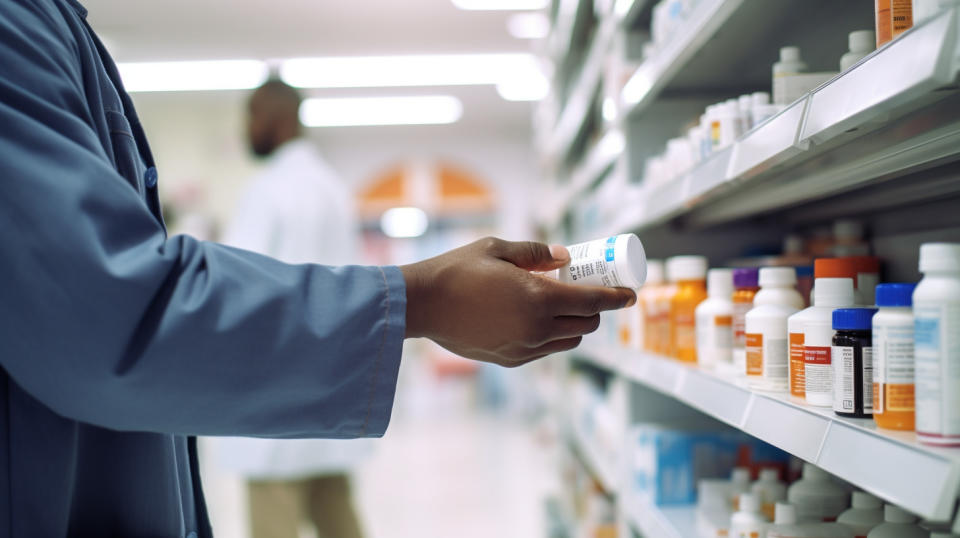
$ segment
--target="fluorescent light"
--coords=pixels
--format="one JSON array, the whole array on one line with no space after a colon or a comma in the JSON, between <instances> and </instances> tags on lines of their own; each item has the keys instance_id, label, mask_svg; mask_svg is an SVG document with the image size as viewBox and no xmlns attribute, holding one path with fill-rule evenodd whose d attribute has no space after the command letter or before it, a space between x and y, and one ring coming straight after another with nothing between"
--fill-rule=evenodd
<instances>
[{"instance_id":1,"label":"fluorescent light","mask_svg":"<svg viewBox=\"0 0 960 538\"><path fill-rule=\"evenodd\" d=\"M312 98L304 100L300 109L300 119L305 126L313 127L445 124L454 123L460 119L463 110L462 103L456 97L443 95L428 96L380 97L334 98Z\"/></svg>"},{"instance_id":2,"label":"fluorescent light","mask_svg":"<svg viewBox=\"0 0 960 538\"><path fill-rule=\"evenodd\" d=\"M520 39L541 39L547 36L549 32L549 21L546 15L538 12L539 13L519 13L511 15L507 21L507 28L511 36Z\"/></svg>"},{"instance_id":3,"label":"fluorescent light","mask_svg":"<svg viewBox=\"0 0 960 538\"><path fill-rule=\"evenodd\" d=\"M426 213L421 209L414 207L399 207L392 208L384 212L380 220L381 228L385 235L394 238L402 238L417 237L424 234L428 226L428 218Z\"/></svg>"},{"instance_id":4,"label":"fluorescent light","mask_svg":"<svg viewBox=\"0 0 960 538\"><path fill-rule=\"evenodd\" d=\"M284 61L280 68L280 77L290 85L305 88L393 87L498 84L537 69L536 61L533 55L526 53L502 53L494 54L429 55L297 58Z\"/></svg>"},{"instance_id":5,"label":"fluorescent light","mask_svg":"<svg viewBox=\"0 0 960 538\"><path fill-rule=\"evenodd\" d=\"M527 73L511 80L505 81L497 85L496 89L499 95L504 99L510 101L538 101L546 97L549 91L549 83L546 77L538 70Z\"/></svg>"},{"instance_id":6,"label":"fluorescent light","mask_svg":"<svg viewBox=\"0 0 960 538\"><path fill-rule=\"evenodd\" d=\"M544 9L549 5L549 0L452 0L453 4L458 8L464 10L531 10Z\"/></svg>"},{"instance_id":7,"label":"fluorescent light","mask_svg":"<svg viewBox=\"0 0 960 538\"><path fill-rule=\"evenodd\" d=\"M256 88L267 79L268 71L266 63L255 60L213 60L204 61L119 63L118 67L125 89L130 92L194 91L201 90L239 90Z\"/></svg>"}]
</instances>

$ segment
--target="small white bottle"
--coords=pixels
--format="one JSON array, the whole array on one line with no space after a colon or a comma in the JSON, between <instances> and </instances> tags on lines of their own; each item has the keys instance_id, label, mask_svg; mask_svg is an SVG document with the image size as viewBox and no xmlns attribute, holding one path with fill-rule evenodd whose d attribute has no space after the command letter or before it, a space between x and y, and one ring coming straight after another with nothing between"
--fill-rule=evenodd
<instances>
[{"instance_id":1,"label":"small white bottle","mask_svg":"<svg viewBox=\"0 0 960 538\"><path fill-rule=\"evenodd\" d=\"M877 425L882 428L912 431L915 427L914 388L915 377L914 368L914 319L912 309L912 296L916 284L906 283L887 283L876 286L876 301L879 309L872 321L872 333L874 369L873 414Z\"/></svg>"},{"instance_id":2,"label":"small white bottle","mask_svg":"<svg viewBox=\"0 0 960 538\"><path fill-rule=\"evenodd\" d=\"M751 492L759 498L761 502L761 508L765 516L769 519L773 520L775 515L775 508L776 504L786 500L786 492L787 488L786 484L779 480L779 473L778 469L767 468L761 469L758 481L752 485Z\"/></svg>"},{"instance_id":3,"label":"small white bottle","mask_svg":"<svg viewBox=\"0 0 960 538\"><path fill-rule=\"evenodd\" d=\"M732 471L729 491L728 491L730 503L734 510L738 510L740 495L750 492L751 484L751 477L750 470L745 467L737 467Z\"/></svg>"},{"instance_id":4,"label":"small white bottle","mask_svg":"<svg viewBox=\"0 0 960 538\"><path fill-rule=\"evenodd\" d=\"M733 304L731 300L733 292L733 269L709 269L707 276L707 287L708 297L695 308L696 328L697 362L701 365L710 368L720 365L732 363L733 330L732 326Z\"/></svg>"},{"instance_id":5,"label":"small white bottle","mask_svg":"<svg viewBox=\"0 0 960 538\"><path fill-rule=\"evenodd\" d=\"M740 131L741 135L750 130L753 126L751 121L752 98L751 94L743 94L738 99L738 107L740 122Z\"/></svg>"},{"instance_id":6,"label":"small white bottle","mask_svg":"<svg viewBox=\"0 0 960 538\"><path fill-rule=\"evenodd\" d=\"M855 299L853 280L849 278L815 278L812 305L788 318L788 329L790 352L790 392L793 397L806 398L804 348L805 342L804 331L808 322L816 320L827 322L832 322L832 312L835 308L852 307Z\"/></svg>"},{"instance_id":7,"label":"small white bottle","mask_svg":"<svg viewBox=\"0 0 960 538\"><path fill-rule=\"evenodd\" d=\"M759 284L761 288L754 298L754 306L745 316L746 360L746 373L748 386L754 390L786 392L788 381L789 351L787 331L787 318L804 307L804 300L796 288L796 271L789 267L766 267L759 270Z\"/></svg>"},{"instance_id":8,"label":"small white bottle","mask_svg":"<svg viewBox=\"0 0 960 538\"><path fill-rule=\"evenodd\" d=\"M766 92L755 92L751 95L750 118L751 128L760 124L779 113L783 108L779 105L771 104L770 100L771 98L770 94Z\"/></svg>"},{"instance_id":9,"label":"small white bottle","mask_svg":"<svg viewBox=\"0 0 960 538\"><path fill-rule=\"evenodd\" d=\"M634 234L623 234L572 245L567 247L571 260L567 265L556 271L557 277L561 282L589 286L620 287L639 289L644 283L646 276L646 259L643 247L638 237Z\"/></svg>"},{"instance_id":10,"label":"small white bottle","mask_svg":"<svg viewBox=\"0 0 960 538\"><path fill-rule=\"evenodd\" d=\"M780 58L778 62L774 63L772 68L773 76L773 103L781 105L789 104L785 99L786 90L784 82L784 78L806 72L808 68L807 64L801 59L800 49L795 46L789 46L780 48Z\"/></svg>"},{"instance_id":11,"label":"small white bottle","mask_svg":"<svg viewBox=\"0 0 960 538\"><path fill-rule=\"evenodd\" d=\"M868 538L928 538L930 533L916 524L918 518L898 507L887 503L884 508L884 523L879 525L869 532Z\"/></svg>"},{"instance_id":12,"label":"small white bottle","mask_svg":"<svg viewBox=\"0 0 960 538\"><path fill-rule=\"evenodd\" d=\"M810 463L804 463L802 477L790 486L787 493L788 501L796 507L798 517L802 520L823 521L833 520L848 507L849 494L845 488L833 480L825 471Z\"/></svg>"},{"instance_id":13,"label":"small white bottle","mask_svg":"<svg viewBox=\"0 0 960 538\"><path fill-rule=\"evenodd\" d=\"M731 518L730 536L733 538L766 538L766 530L769 524L769 519L761 512L760 501L756 496L751 493L745 493L740 496L739 509L735 512Z\"/></svg>"},{"instance_id":14,"label":"small white bottle","mask_svg":"<svg viewBox=\"0 0 960 538\"><path fill-rule=\"evenodd\" d=\"M845 71L851 67L860 60L875 50L876 46L876 38L874 30L859 30L850 33L848 36L849 51L842 56L840 60L840 72Z\"/></svg>"},{"instance_id":15,"label":"small white bottle","mask_svg":"<svg viewBox=\"0 0 960 538\"><path fill-rule=\"evenodd\" d=\"M730 520L732 515L729 499L730 481L719 479L703 479L698 482L697 503L696 513L697 529L700 535L704 537L717 537L729 535Z\"/></svg>"},{"instance_id":16,"label":"small white bottle","mask_svg":"<svg viewBox=\"0 0 960 538\"><path fill-rule=\"evenodd\" d=\"M960 243L928 243L921 245L919 267L924 276L913 293L913 309L915 321L915 361L916 427L918 438L923 443L946 446L960 446L960 342L957 337L960 333Z\"/></svg>"},{"instance_id":17,"label":"small white bottle","mask_svg":"<svg viewBox=\"0 0 960 538\"><path fill-rule=\"evenodd\" d=\"M823 538L823 533L820 531L818 523L799 523L795 506L788 503L777 503L775 509L775 515L774 524L768 527L767 538Z\"/></svg>"},{"instance_id":18,"label":"small white bottle","mask_svg":"<svg viewBox=\"0 0 960 538\"><path fill-rule=\"evenodd\" d=\"M855 491L852 495L852 507L842 513L837 519L837 523L845 526L851 530L856 538L866 538L869 532L884 521L883 504L877 497L861 491Z\"/></svg>"}]
</instances>

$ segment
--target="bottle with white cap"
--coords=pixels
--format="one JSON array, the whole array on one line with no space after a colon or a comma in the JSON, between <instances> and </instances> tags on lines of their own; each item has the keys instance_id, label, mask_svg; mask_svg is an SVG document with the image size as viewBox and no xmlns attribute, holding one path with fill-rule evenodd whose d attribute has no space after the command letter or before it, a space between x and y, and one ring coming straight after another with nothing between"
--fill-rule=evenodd
<instances>
[{"instance_id":1,"label":"bottle with white cap","mask_svg":"<svg viewBox=\"0 0 960 538\"><path fill-rule=\"evenodd\" d=\"M666 327L665 323L661 323L668 313L658 311L657 297L663 291L664 281L664 269L662 260L649 259L647 263L647 277L644 285L637 293L637 304L641 313L641 326L637 331L641 348L650 351L658 350L656 339L662 338Z\"/></svg>"},{"instance_id":2,"label":"bottle with white cap","mask_svg":"<svg viewBox=\"0 0 960 538\"><path fill-rule=\"evenodd\" d=\"M859 30L849 33L848 38L849 51L842 56L840 60L840 71L845 71L851 67L861 59L868 55L876 49L876 38L874 30Z\"/></svg>"},{"instance_id":3,"label":"bottle with white cap","mask_svg":"<svg viewBox=\"0 0 960 538\"><path fill-rule=\"evenodd\" d=\"M810 463L804 463L801 479L793 483L788 489L787 496L790 503L796 506L797 513L799 518L817 521L826 521L833 520L847 508L850 495L846 489L831 478L827 472Z\"/></svg>"},{"instance_id":4,"label":"bottle with white cap","mask_svg":"<svg viewBox=\"0 0 960 538\"><path fill-rule=\"evenodd\" d=\"M960 243L928 243L921 245L919 267L924 276L913 293L913 306L915 330L915 392L916 426L918 438L921 442L935 445L960 446Z\"/></svg>"},{"instance_id":5,"label":"bottle with white cap","mask_svg":"<svg viewBox=\"0 0 960 538\"><path fill-rule=\"evenodd\" d=\"M557 271L557 277L561 282L589 286L622 287L638 290L643 284L646 277L646 259L643 247L638 237L633 233L617 235L577 244L567 247L571 260L567 265Z\"/></svg>"},{"instance_id":6,"label":"bottle with white cap","mask_svg":"<svg viewBox=\"0 0 960 538\"><path fill-rule=\"evenodd\" d=\"M707 272L707 298L695 308L696 328L697 361L701 366L712 367L730 364L732 360L733 330L732 324L733 306L731 299L733 292L733 269L714 268Z\"/></svg>"},{"instance_id":7,"label":"bottle with white cap","mask_svg":"<svg viewBox=\"0 0 960 538\"><path fill-rule=\"evenodd\" d=\"M779 105L775 105L770 102L770 94L766 92L755 92L751 94L750 117L751 128L760 124L779 113L783 108Z\"/></svg>"},{"instance_id":8,"label":"bottle with white cap","mask_svg":"<svg viewBox=\"0 0 960 538\"><path fill-rule=\"evenodd\" d=\"M737 467L732 470L730 485L728 492L731 506L737 511L739 504L740 495L750 492L751 484L751 474L749 469L745 467Z\"/></svg>"},{"instance_id":9,"label":"bottle with white cap","mask_svg":"<svg viewBox=\"0 0 960 538\"><path fill-rule=\"evenodd\" d=\"M842 513L837 519L837 523L845 526L854 532L855 538L866 538L869 532L884 521L883 504L879 498L862 491L853 491L852 496L852 507Z\"/></svg>"},{"instance_id":10,"label":"bottle with white cap","mask_svg":"<svg viewBox=\"0 0 960 538\"><path fill-rule=\"evenodd\" d=\"M754 298L754 306L745 316L746 373L748 386L755 390L786 392L788 383L789 350L787 332L787 318L804 307L804 301L796 288L796 273L793 267L766 267L759 270L759 284L761 288Z\"/></svg>"},{"instance_id":11,"label":"bottle with white cap","mask_svg":"<svg viewBox=\"0 0 960 538\"><path fill-rule=\"evenodd\" d=\"M722 479L701 479L698 483L696 517L696 525L700 536L709 537L728 536L732 512L729 500L730 481Z\"/></svg>"},{"instance_id":12,"label":"bottle with white cap","mask_svg":"<svg viewBox=\"0 0 960 538\"><path fill-rule=\"evenodd\" d=\"M929 538L929 533L917 524L918 518L895 505L887 504L884 509L884 523L879 525L869 532L868 538Z\"/></svg>"},{"instance_id":13,"label":"bottle with white cap","mask_svg":"<svg viewBox=\"0 0 960 538\"><path fill-rule=\"evenodd\" d=\"M764 514L770 519L774 519L776 504L786 500L786 494L787 486L779 478L780 474L777 469L769 468L763 468L760 472L758 481L753 484L751 488L751 492L758 496L761 502L761 507Z\"/></svg>"},{"instance_id":14,"label":"bottle with white cap","mask_svg":"<svg viewBox=\"0 0 960 538\"><path fill-rule=\"evenodd\" d=\"M779 61L773 64L773 100L775 104L788 104L785 97L786 91L784 80L787 77L807 72L808 68L807 64L802 60L799 47L793 46L788 46L780 48L780 57Z\"/></svg>"},{"instance_id":15,"label":"bottle with white cap","mask_svg":"<svg viewBox=\"0 0 960 538\"><path fill-rule=\"evenodd\" d=\"M671 299L670 304L671 353L673 357L683 361L696 362L696 323L695 312L696 308L707 296L706 285L707 259L702 256L674 256L667 260L669 276L676 282L676 291Z\"/></svg>"},{"instance_id":16,"label":"bottle with white cap","mask_svg":"<svg viewBox=\"0 0 960 538\"><path fill-rule=\"evenodd\" d=\"M733 538L762 538L766 536L766 531L769 524L769 519L762 513L759 498L755 495L751 493L740 494L739 508L731 518L730 536Z\"/></svg>"},{"instance_id":17,"label":"bottle with white cap","mask_svg":"<svg viewBox=\"0 0 960 538\"><path fill-rule=\"evenodd\" d=\"M775 516L774 523L768 527L767 534L767 538L823 538L819 523L801 523L798 519L795 505L787 503L777 503L775 507Z\"/></svg>"}]
</instances>

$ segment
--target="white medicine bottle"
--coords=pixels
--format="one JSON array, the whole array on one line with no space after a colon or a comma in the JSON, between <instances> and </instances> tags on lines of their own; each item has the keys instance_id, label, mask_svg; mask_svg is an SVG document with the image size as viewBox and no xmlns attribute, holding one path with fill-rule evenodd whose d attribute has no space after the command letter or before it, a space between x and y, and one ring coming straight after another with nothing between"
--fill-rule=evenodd
<instances>
[{"instance_id":1,"label":"white medicine bottle","mask_svg":"<svg viewBox=\"0 0 960 538\"><path fill-rule=\"evenodd\" d=\"M779 479L780 474L777 469L769 468L765 468L760 471L758 480L752 486L751 491L761 500L761 508L765 516L769 519L773 520L775 515L775 505L786 500L786 492L787 488L786 484Z\"/></svg>"},{"instance_id":2,"label":"white medicine bottle","mask_svg":"<svg viewBox=\"0 0 960 538\"><path fill-rule=\"evenodd\" d=\"M884 521L883 504L877 497L861 491L854 491L852 495L852 507L841 514L837 519L837 523L845 526L853 531L855 538L866 538L869 532Z\"/></svg>"},{"instance_id":3,"label":"white medicine bottle","mask_svg":"<svg viewBox=\"0 0 960 538\"><path fill-rule=\"evenodd\" d=\"M707 299L700 303L695 310L697 363L707 367L728 364L732 362L733 328L732 324L733 304L731 300L733 292L733 269L709 269L707 276Z\"/></svg>"},{"instance_id":4,"label":"white medicine bottle","mask_svg":"<svg viewBox=\"0 0 960 538\"><path fill-rule=\"evenodd\" d=\"M787 391L789 358L787 327L787 318L804 307L804 300L796 288L796 271L790 267L766 267L759 270L759 284L761 289L754 298L754 306L745 316L746 373L748 386L755 390L782 392Z\"/></svg>"},{"instance_id":5,"label":"white medicine bottle","mask_svg":"<svg viewBox=\"0 0 960 538\"><path fill-rule=\"evenodd\" d=\"M848 508L849 494L845 488L833 480L825 471L810 463L804 463L802 478L791 485L788 489L787 497L789 502L796 507L798 518L803 520L822 521L833 520Z\"/></svg>"},{"instance_id":6,"label":"white medicine bottle","mask_svg":"<svg viewBox=\"0 0 960 538\"><path fill-rule=\"evenodd\" d=\"M777 503L775 507L775 517L773 525L768 527L767 538L822 538L823 534L819 528L819 523L799 523L795 506L788 503Z\"/></svg>"},{"instance_id":7,"label":"white medicine bottle","mask_svg":"<svg viewBox=\"0 0 960 538\"><path fill-rule=\"evenodd\" d=\"M641 242L635 234L622 234L572 245L567 247L571 260L569 264L555 271L559 281L568 283L591 286L624 287L636 290L642 286L646 278L646 256Z\"/></svg>"},{"instance_id":8,"label":"white medicine bottle","mask_svg":"<svg viewBox=\"0 0 960 538\"><path fill-rule=\"evenodd\" d=\"M758 497L751 493L745 493L740 496L738 511L734 513L731 518L730 535L733 538L765 538L769 520L761 511L760 501Z\"/></svg>"},{"instance_id":9,"label":"white medicine bottle","mask_svg":"<svg viewBox=\"0 0 960 538\"><path fill-rule=\"evenodd\" d=\"M869 532L868 538L928 538L930 533L917 524L918 518L898 507L890 504L886 504L884 510L884 523L879 525Z\"/></svg>"},{"instance_id":10,"label":"white medicine bottle","mask_svg":"<svg viewBox=\"0 0 960 538\"><path fill-rule=\"evenodd\" d=\"M848 41L849 51L842 56L840 60L840 72L845 71L851 67L860 60L868 55L876 49L876 38L874 30L859 30L851 32L848 36Z\"/></svg>"}]
</instances>

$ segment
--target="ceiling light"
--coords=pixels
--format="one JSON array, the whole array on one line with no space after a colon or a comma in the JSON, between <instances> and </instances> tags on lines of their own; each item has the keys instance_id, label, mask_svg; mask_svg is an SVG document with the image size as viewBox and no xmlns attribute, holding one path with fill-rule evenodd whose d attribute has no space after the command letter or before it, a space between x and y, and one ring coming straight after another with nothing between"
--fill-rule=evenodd
<instances>
[{"instance_id":1,"label":"ceiling light","mask_svg":"<svg viewBox=\"0 0 960 538\"><path fill-rule=\"evenodd\" d=\"M312 98L304 100L300 109L300 122L309 127L331 127L354 126L444 124L454 123L461 118L463 109L461 101L454 96L437 95L431 96L379 97L329 98Z\"/></svg>"},{"instance_id":2,"label":"ceiling light","mask_svg":"<svg viewBox=\"0 0 960 538\"><path fill-rule=\"evenodd\" d=\"M452 0L453 4L458 8L464 10L531 10L544 9L549 5L549 0Z\"/></svg>"},{"instance_id":3,"label":"ceiling light","mask_svg":"<svg viewBox=\"0 0 960 538\"><path fill-rule=\"evenodd\" d=\"M428 218L426 213L421 209L414 207L397 207L385 211L381 217L380 222L383 233L389 237L396 238L403 238L418 237L422 235L426 232L428 225Z\"/></svg>"},{"instance_id":4,"label":"ceiling light","mask_svg":"<svg viewBox=\"0 0 960 538\"><path fill-rule=\"evenodd\" d=\"M206 90L240 90L256 88L267 79L268 69L266 63L256 60L214 60L204 61L118 63L118 68L125 89L130 92L191 91Z\"/></svg>"},{"instance_id":5,"label":"ceiling light","mask_svg":"<svg viewBox=\"0 0 960 538\"><path fill-rule=\"evenodd\" d=\"M520 39L540 39L544 38L548 35L550 26L549 21L546 15L542 13L518 13L510 16L507 21L507 28L511 36Z\"/></svg>"},{"instance_id":6,"label":"ceiling light","mask_svg":"<svg viewBox=\"0 0 960 538\"><path fill-rule=\"evenodd\" d=\"M391 87L496 84L537 68L534 56L526 53L500 53L492 54L378 56L296 58L284 61L280 68L280 78L292 86L306 88Z\"/></svg>"}]
</instances>

